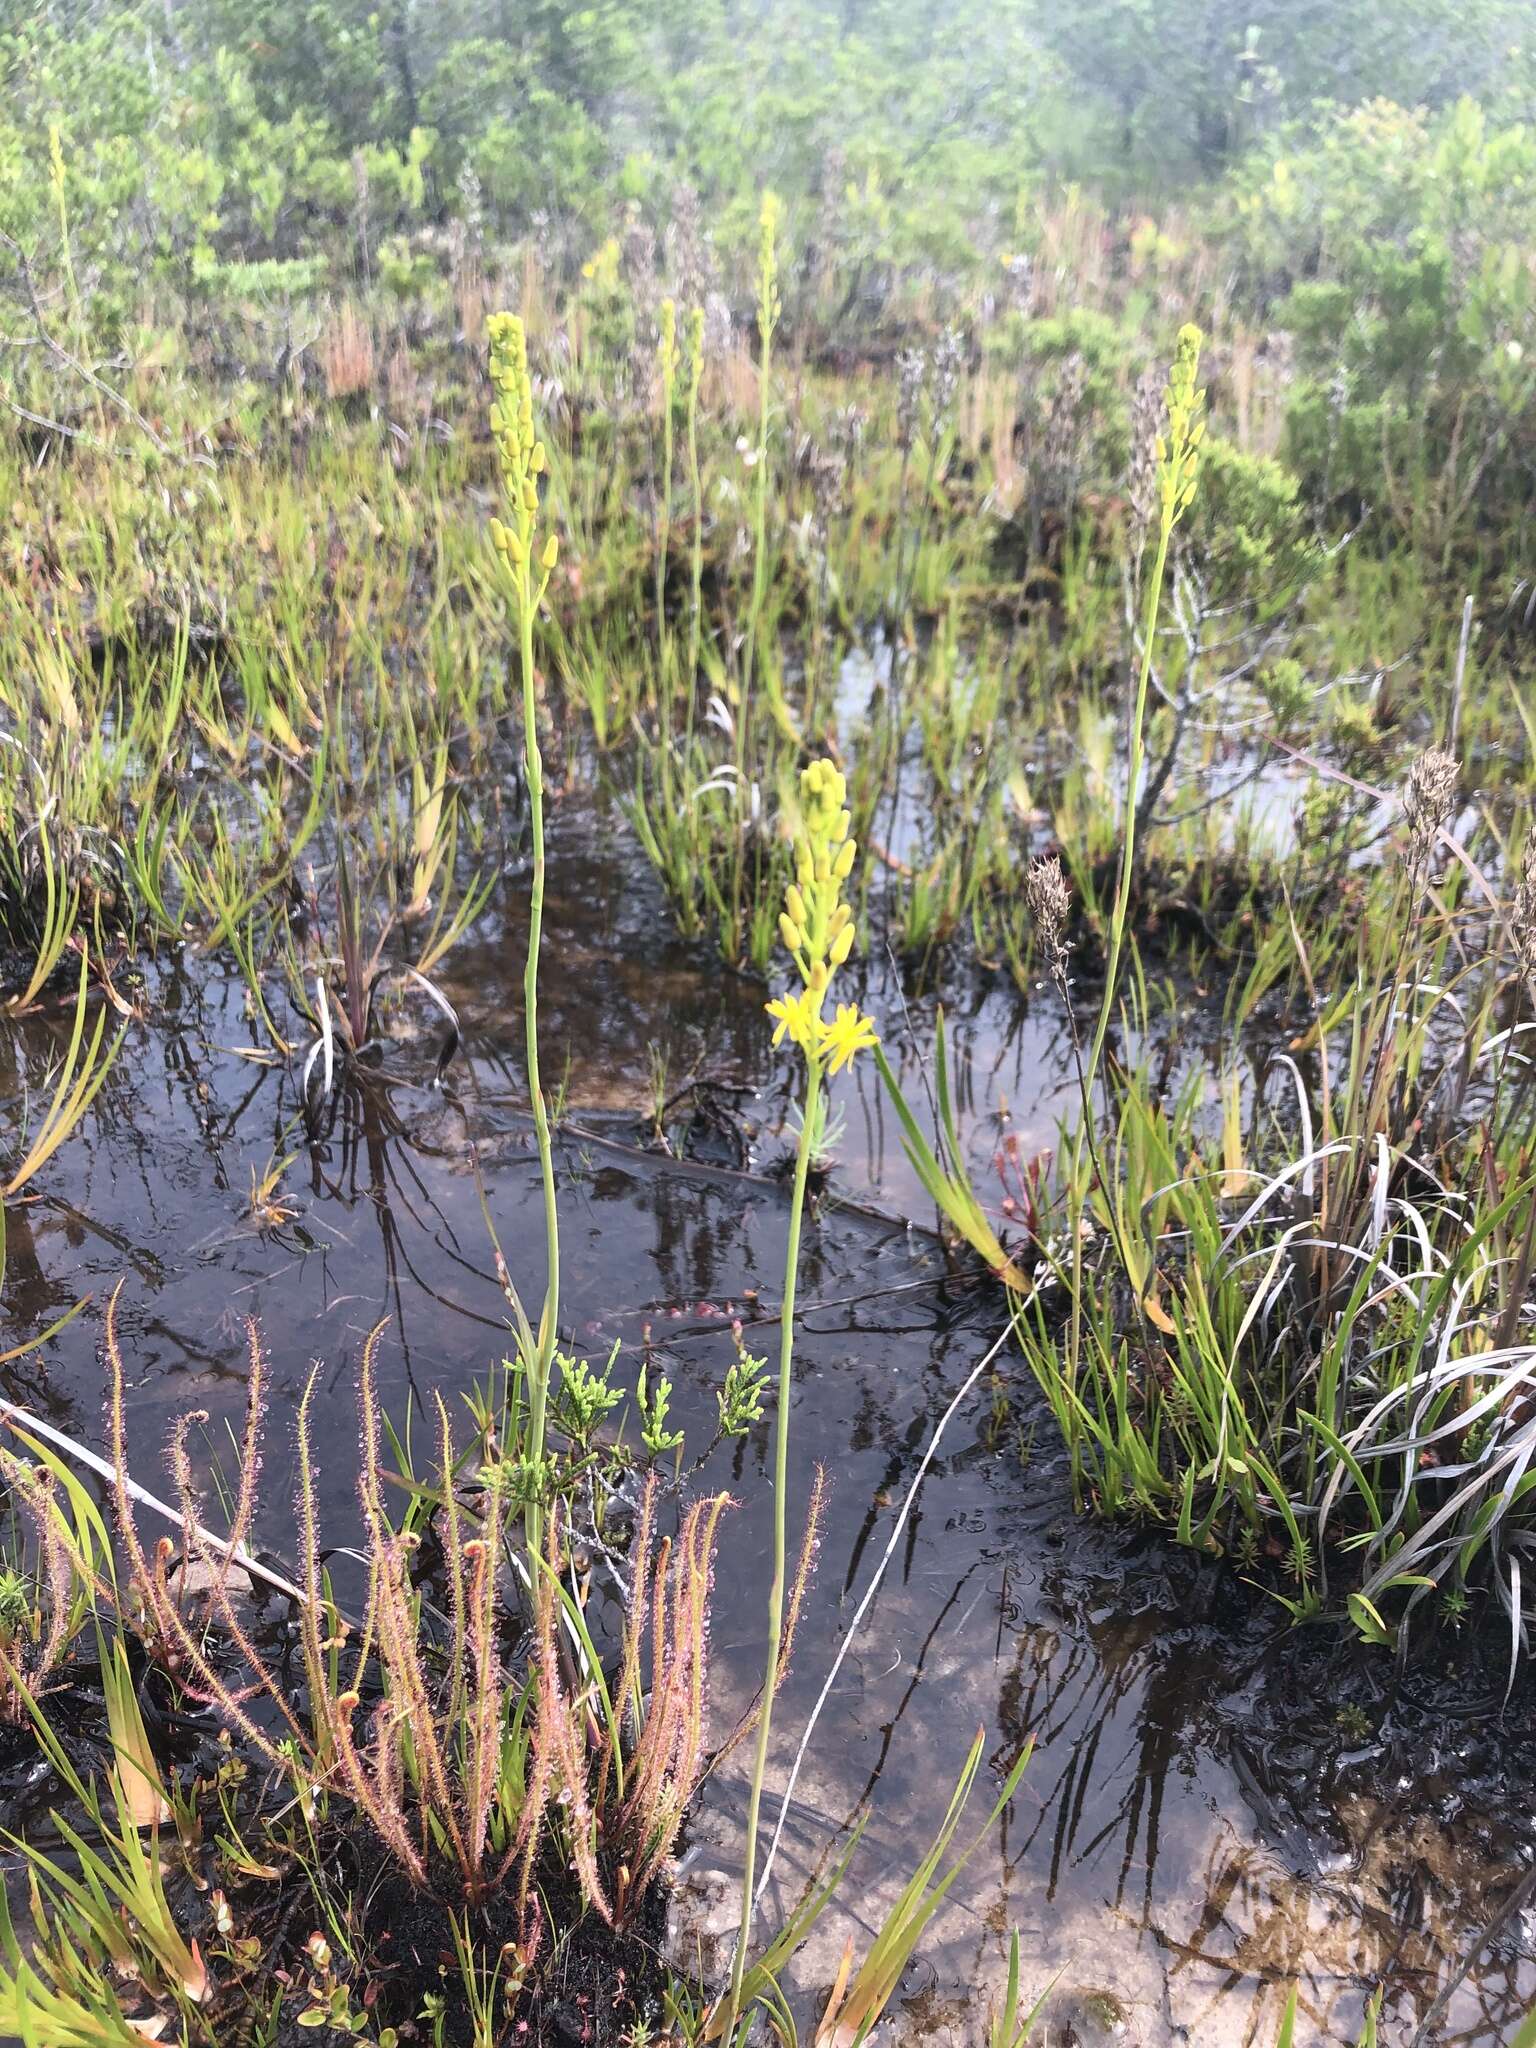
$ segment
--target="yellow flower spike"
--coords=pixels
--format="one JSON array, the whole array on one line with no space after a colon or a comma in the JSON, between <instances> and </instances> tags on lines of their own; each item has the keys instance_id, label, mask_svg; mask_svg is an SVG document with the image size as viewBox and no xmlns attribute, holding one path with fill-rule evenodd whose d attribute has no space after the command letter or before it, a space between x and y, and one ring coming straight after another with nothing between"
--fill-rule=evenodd
<instances>
[{"instance_id":1,"label":"yellow flower spike","mask_svg":"<svg viewBox=\"0 0 1536 2048\"><path fill-rule=\"evenodd\" d=\"M1165 394L1166 432L1158 438L1156 449L1165 519L1170 526L1180 519L1193 500L1199 464L1198 450L1204 435L1204 391L1196 385L1202 337L1199 327L1188 323L1180 329L1174 362Z\"/></svg>"},{"instance_id":2,"label":"yellow flower spike","mask_svg":"<svg viewBox=\"0 0 1536 2048\"><path fill-rule=\"evenodd\" d=\"M838 1005L834 1019L819 1025L821 1055L828 1060L830 1073L836 1074L851 1063L859 1051L873 1048L878 1042L878 1035L872 1018L861 1012L856 1004Z\"/></svg>"}]
</instances>

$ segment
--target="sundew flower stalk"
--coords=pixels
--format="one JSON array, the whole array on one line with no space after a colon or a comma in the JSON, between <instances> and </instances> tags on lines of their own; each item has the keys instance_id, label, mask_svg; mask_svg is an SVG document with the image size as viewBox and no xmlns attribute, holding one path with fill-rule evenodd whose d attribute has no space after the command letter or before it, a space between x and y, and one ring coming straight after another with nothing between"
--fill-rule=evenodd
<instances>
[{"instance_id":1,"label":"sundew flower stalk","mask_svg":"<svg viewBox=\"0 0 1536 2048\"><path fill-rule=\"evenodd\" d=\"M787 887L778 930L799 979L799 990L771 1000L766 1006L776 1025L774 1044L788 1038L804 1057L806 1078L793 1184L781 1315L774 1472L774 1572L770 1590L767 1666L751 1781L743 1876L741 1921L733 1967L723 2039L731 2043L737 2026L750 1936L760 1810L774 1699L781 1671L787 1562L786 1519L789 1418L797 1271L805 1199L825 1077L850 1064L858 1052L878 1043L873 1021L854 1004L838 1004L831 1019L825 1016L834 976L850 957L854 942L853 914L843 894L856 858L843 776L829 760L818 760L802 771L799 822L794 844L795 880Z\"/></svg>"},{"instance_id":2,"label":"sundew flower stalk","mask_svg":"<svg viewBox=\"0 0 1536 2048\"><path fill-rule=\"evenodd\" d=\"M525 330L521 318L503 312L488 322L491 379L495 394L490 418L501 470L508 521L492 518L489 536L508 573L517 628L523 699L525 763L533 854L529 928L524 979L526 1063L543 1187L546 1243L546 1288L536 1339L526 1359L529 1407L526 1455L532 1478L526 1530L534 1579L542 1556L538 1490L542 1480L548 1397L557 1333L560 1279L558 1217L549 1116L540 1081L537 995L546 870L542 759L538 743L533 626L557 558L558 542L552 533L538 549L539 479L547 467L544 445L535 436Z\"/></svg>"}]
</instances>

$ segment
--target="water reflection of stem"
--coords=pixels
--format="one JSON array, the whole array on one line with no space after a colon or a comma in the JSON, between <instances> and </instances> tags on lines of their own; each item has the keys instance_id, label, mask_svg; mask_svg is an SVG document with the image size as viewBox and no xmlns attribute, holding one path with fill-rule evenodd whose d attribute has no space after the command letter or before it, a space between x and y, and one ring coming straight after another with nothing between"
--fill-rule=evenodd
<instances>
[{"instance_id":1,"label":"water reflection of stem","mask_svg":"<svg viewBox=\"0 0 1536 2048\"><path fill-rule=\"evenodd\" d=\"M793 1183L781 1317L779 1378L776 1419L774 1497L774 1571L769 1600L769 1644L763 1700L757 1730L744 1852L741 1920L733 1963L724 2040L732 2043L738 2018L754 1906L756 1852L762 1794L782 1645L786 1564L786 1506L790 1399L798 1257L809 1170L820 1103L822 1077L820 1057L807 1053L807 1083Z\"/></svg>"}]
</instances>

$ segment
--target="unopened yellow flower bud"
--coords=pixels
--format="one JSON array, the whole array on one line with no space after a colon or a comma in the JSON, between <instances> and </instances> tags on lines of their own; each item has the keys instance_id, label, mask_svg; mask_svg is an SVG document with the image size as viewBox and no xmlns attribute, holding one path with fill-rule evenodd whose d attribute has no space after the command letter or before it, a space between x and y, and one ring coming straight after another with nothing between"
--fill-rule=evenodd
<instances>
[{"instance_id":1,"label":"unopened yellow flower bud","mask_svg":"<svg viewBox=\"0 0 1536 2048\"><path fill-rule=\"evenodd\" d=\"M541 565L546 573L554 571L558 557L558 540L554 534L550 534L547 539L541 557Z\"/></svg>"},{"instance_id":2,"label":"unopened yellow flower bud","mask_svg":"<svg viewBox=\"0 0 1536 2048\"><path fill-rule=\"evenodd\" d=\"M854 927L850 922L837 932L832 941L829 958L833 969L841 967L848 959L852 951L855 937Z\"/></svg>"},{"instance_id":3,"label":"unopened yellow flower bud","mask_svg":"<svg viewBox=\"0 0 1536 2048\"><path fill-rule=\"evenodd\" d=\"M785 905L789 916L798 926L805 927L809 921L803 895L798 885L791 883L785 892Z\"/></svg>"},{"instance_id":4,"label":"unopened yellow flower bud","mask_svg":"<svg viewBox=\"0 0 1536 2048\"><path fill-rule=\"evenodd\" d=\"M804 945L806 936L787 913L780 913L779 922L779 931L784 944L791 953L798 953Z\"/></svg>"},{"instance_id":5,"label":"unopened yellow flower bud","mask_svg":"<svg viewBox=\"0 0 1536 2048\"><path fill-rule=\"evenodd\" d=\"M529 466L532 473L536 475L543 473L547 463L547 452L544 444L540 441L535 443L530 457Z\"/></svg>"},{"instance_id":6,"label":"unopened yellow flower bud","mask_svg":"<svg viewBox=\"0 0 1536 2048\"><path fill-rule=\"evenodd\" d=\"M809 986L813 995L818 995L825 991L829 980L829 970L825 962L818 961L812 967L809 979Z\"/></svg>"},{"instance_id":7,"label":"unopened yellow flower bud","mask_svg":"<svg viewBox=\"0 0 1536 2048\"><path fill-rule=\"evenodd\" d=\"M833 878L840 883L847 880L852 871L856 854L856 842L851 838L847 838L843 842L833 863Z\"/></svg>"},{"instance_id":8,"label":"unopened yellow flower bud","mask_svg":"<svg viewBox=\"0 0 1536 2048\"><path fill-rule=\"evenodd\" d=\"M846 799L846 780L829 759L821 759L811 763L801 774L801 800L807 834L814 841L831 842Z\"/></svg>"}]
</instances>

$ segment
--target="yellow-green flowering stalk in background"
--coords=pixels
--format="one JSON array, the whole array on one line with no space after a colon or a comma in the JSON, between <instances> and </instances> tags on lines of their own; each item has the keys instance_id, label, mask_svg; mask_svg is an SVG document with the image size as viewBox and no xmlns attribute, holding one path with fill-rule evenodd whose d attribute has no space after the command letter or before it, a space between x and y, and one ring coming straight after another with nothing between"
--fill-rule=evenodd
<instances>
[{"instance_id":1,"label":"yellow-green flowering stalk in background","mask_svg":"<svg viewBox=\"0 0 1536 2048\"><path fill-rule=\"evenodd\" d=\"M1158 522L1156 548L1146 594L1140 663L1129 731L1124 825L1115 899L1113 903L1103 995L1086 1070L1086 1086L1093 1087L1114 1009L1137 852L1137 818L1144 767L1146 709L1161 596L1173 531L1193 501L1199 462L1198 449L1204 435L1204 391L1196 385L1202 337L1200 328L1188 322L1180 329L1165 397L1166 421L1155 445Z\"/></svg>"},{"instance_id":2,"label":"yellow-green flowering stalk in background","mask_svg":"<svg viewBox=\"0 0 1536 2048\"><path fill-rule=\"evenodd\" d=\"M760 215L758 302L757 321L760 341L758 441L754 501L754 552L751 594L743 651L741 726L747 716L766 573L766 536L772 344L781 309L778 280L777 242L782 210L777 196L770 190L764 194Z\"/></svg>"},{"instance_id":3,"label":"yellow-green flowering stalk in background","mask_svg":"<svg viewBox=\"0 0 1536 2048\"><path fill-rule=\"evenodd\" d=\"M665 587L669 547L674 440L674 414L677 374L680 362L675 303L669 296L661 302L657 358L662 408L662 459L658 519L655 595L658 660L664 671L666 658ZM664 715L663 732L671 730ZM665 693L667 680L663 674L662 685Z\"/></svg>"},{"instance_id":4,"label":"yellow-green flowering stalk in background","mask_svg":"<svg viewBox=\"0 0 1536 2048\"><path fill-rule=\"evenodd\" d=\"M735 741L734 762L738 792L747 790L749 762L753 759L750 730L755 710L753 679L766 579L767 522L772 344L782 308L778 285L777 243L782 209L775 193L764 192L759 223L758 302L757 324L760 338L758 435L755 456L752 577L749 606L742 642L739 695L734 722ZM734 933L741 930L742 879L746 863L746 812L737 809L737 847L732 876L729 926ZM775 720L792 744L798 738L789 722L771 662L766 665L767 698Z\"/></svg>"},{"instance_id":5,"label":"yellow-green flowering stalk in background","mask_svg":"<svg viewBox=\"0 0 1536 2048\"><path fill-rule=\"evenodd\" d=\"M526 1455L532 1478L527 1524L531 1572L535 1581L542 1557L538 1492L542 1479L548 1395L557 1335L560 1279L558 1219L549 1117L540 1082L537 997L546 869L541 752L538 745L533 626L557 559L558 543L553 533L538 547L539 479L546 469L545 448L535 435L525 329L520 318L502 312L488 322L491 380L495 394L490 420L499 460L507 519L492 518L489 535L508 576L517 631L523 699L525 755L532 847L530 914L524 981L526 1052L528 1082L543 1184L547 1258L545 1294L536 1338L525 1326L520 1338L529 1402Z\"/></svg>"},{"instance_id":6,"label":"yellow-green flowering stalk in background","mask_svg":"<svg viewBox=\"0 0 1536 2048\"><path fill-rule=\"evenodd\" d=\"M702 602L704 511L697 438L699 399L704 366L704 311L699 305L690 310L686 326L686 438L692 513L689 681L687 729L691 740L694 702L697 688Z\"/></svg>"},{"instance_id":7,"label":"yellow-green flowering stalk in background","mask_svg":"<svg viewBox=\"0 0 1536 2048\"><path fill-rule=\"evenodd\" d=\"M744 1862L741 1915L724 2030L725 2042L733 2042L739 2017L751 1924L761 1797L782 1651L786 1578L786 1507L789 1415L797 1271L803 1211L825 1075L842 1070L862 1050L878 1044L873 1021L854 1004L838 1004L830 1018L825 1014L836 973L849 959L854 943L853 914L845 893L856 858L843 776L829 760L818 760L802 771L800 791L800 820L794 843L795 879L787 888L778 928L800 986L766 1005L776 1024L775 1045L788 1038L804 1056L806 1080L792 1193L781 1316L774 1483L774 1573L770 1591L767 1669L752 1772Z\"/></svg>"},{"instance_id":8,"label":"yellow-green flowering stalk in background","mask_svg":"<svg viewBox=\"0 0 1536 2048\"><path fill-rule=\"evenodd\" d=\"M1156 546L1145 598L1140 659L1127 744L1127 777L1121 855L1109 930L1105 978L1095 1030L1085 1065L1078 1053L1075 1023L1071 1028L1082 1106L1082 1140L1091 1162L1092 1180L1102 1196L1121 1266L1131 1284L1134 1307L1145 1333L1147 1269L1132 1254L1129 1232L1123 1228L1114 1185L1105 1171L1096 1134L1093 1093L1117 996L1137 853L1137 829L1144 764L1145 715L1162 590L1173 531L1193 503L1204 430L1204 394L1197 381L1202 336L1198 327L1188 323L1180 329L1164 399L1164 421L1154 443L1154 462ZM1088 1204L1086 1191L1079 1186L1068 1204L1067 1229L1070 1248L1070 1316L1064 1339L1065 1358L1053 1343L1048 1367L1034 1366L1053 1402L1061 1389L1071 1417L1088 1414L1077 1391L1083 1378L1085 1285L1083 1228ZM1032 868L1027 892L1044 960L1071 1017L1063 935L1068 907L1058 861L1040 861ZM1089 1324L1104 1385L1116 1386L1117 1365L1095 1324Z\"/></svg>"}]
</instances>

